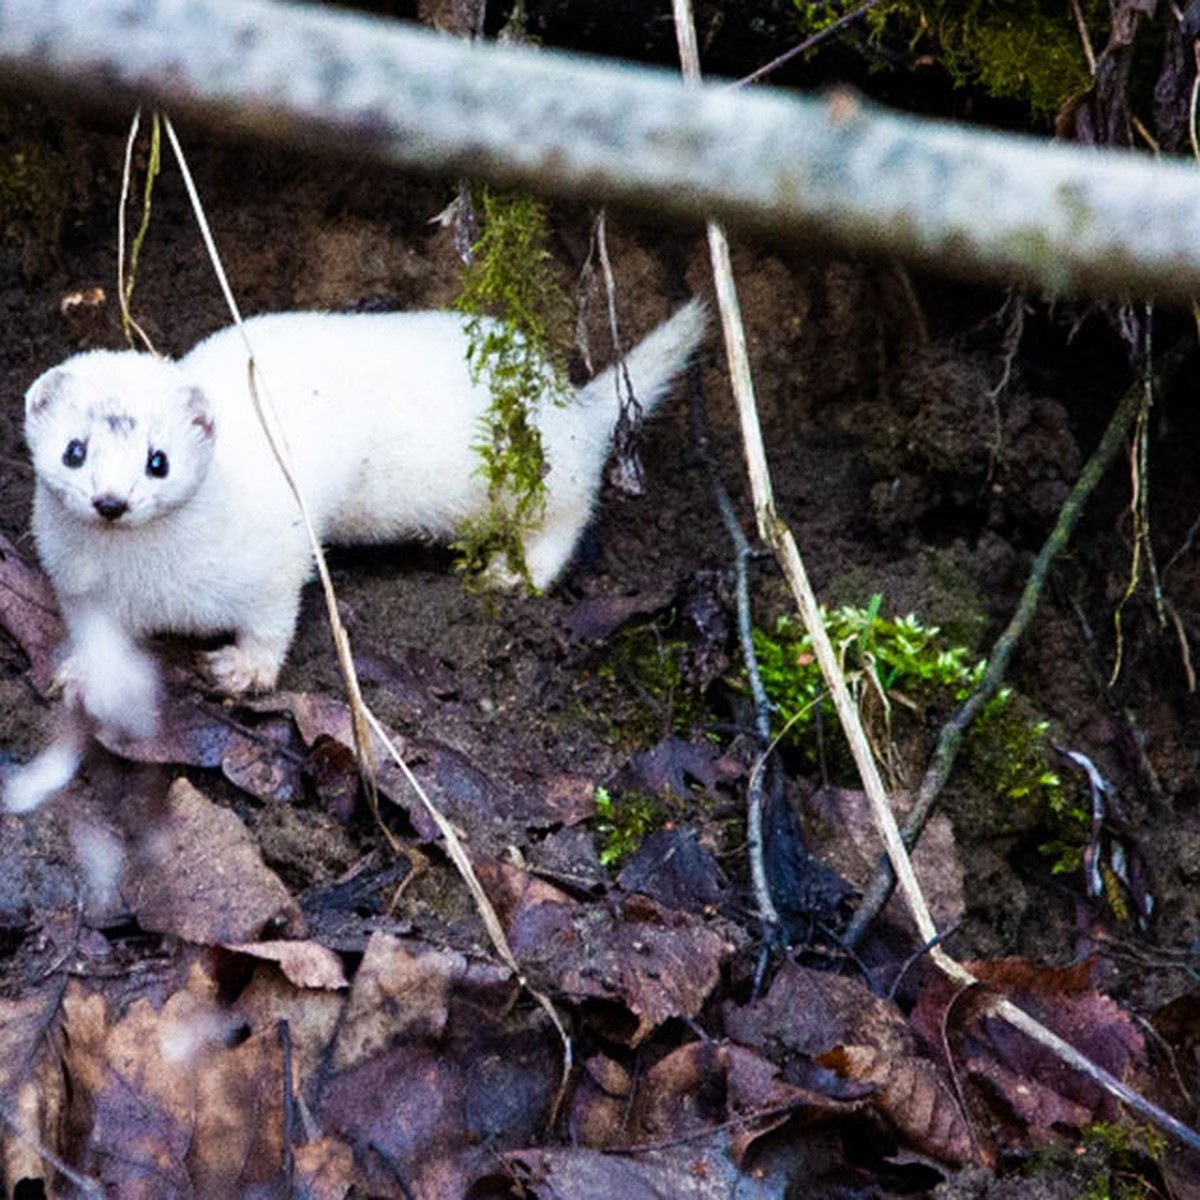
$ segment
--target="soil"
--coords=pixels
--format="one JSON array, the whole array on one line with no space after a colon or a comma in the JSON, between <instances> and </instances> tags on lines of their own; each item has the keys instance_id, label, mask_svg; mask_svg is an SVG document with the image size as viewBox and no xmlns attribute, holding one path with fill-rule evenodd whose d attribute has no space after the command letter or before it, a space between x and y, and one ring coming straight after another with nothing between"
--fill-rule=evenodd
<instances>
[{"instance_id":1,"label":"soil","mask_svg":"<svg viewBox=\"0 0 1200 1200\"><path fill-rule=\"evenodd\" d=\"M913 612L984 655L1014 610L1032 561L1122 392L1135 381L1113 307L1047 302L910 272L901 264L828 260L808 249L738 242L734 262L778 510L795 532L816 590L826 602L864 604L880 592L885 611ZM1154 915L1145 930L1084 899L1078 874L1056 874L1037 846L1049 836L1041 818L959 773L943 797L966 879L967 908L949 946L963 960L1019 955L1059 965L1099 953L1106 991L1142 1015L1193 989L1200 960L1200 702L1188 683L1200 619L1200 560L1192 543L1200 503L1194 361L1156 401L1149 420L1149 532L1164 600L1159 616L1148 562L1123 612L1120 674L1114 620L1134 564L1129 471L1118 467L1102 482L1070 547L1057 561L1009 678L1061 747L1087 755L1120 798L1124 835L1151 869ZM669 701L640 705L612 683L610 643L573 636L572 615L594 598L642 598L660 626L693 595L711 596L731 624L734 556L696 435L689 389L684 387L644 437L645 495L607 498L567 578L547 596L494 595L465 588L448 551L420 546L334 556L338 599L363 671L368 702L397 729L449 745L504 791L559 774L603 785L642 746L674 727ZM186 126L179 130L243 313L308 308L443 308L455 300L460 272L451 232L434 220L454 196L453 182L405 177L359 161L324 162L267 145L233 145ZM115 222L125 130L14 102L21 125L54 137L77 177L55 239L29 225L12 229L0 249L3 314L0 528L33 561L27 526L32 480L21 440L21 394L36 374L75 351L121 344L115 297ZM228 319L176 172L168 165L155 188L151 229L139 263L134 309L159 350L179 354ZM704 232L614 212L607 229L623 335L632 342L688 293L712 295ZM245 810L269 860L298 886L338 877L371 840L359 829L294 820L273 806ZM734 411L715 335L698 370L711 456L746 532L754 528ZM0 661L0 747L20 760L45 740L49 708L28 686L22 654L7 646ZM319 598L311 594L281 687L338 693L341 686ZM569 293L578 295L593 213L555 206L552 249ZM700 697L708 730L729 745L746 712L719 679ZM436 691L397 688L389 663L417 660L449 682ZM772 567L754 566L755 609L764 621L786 604ZM609 358L603 295L592 294L589 328L595 358ZM920 775L937 726L932 717L899 776L911 786ZM963 1176L946 1195L1006 1195L1012 1184ZM1186 334L1188 315L1160 314L1157 345ZM815 770L795 764L792 783L801 798L819 785ZM1028 306L1020 343L1005 350L1017 303ZM68 304L88 289L103 289L102 304ZM1081 797L1086 779L1062 763Z\"/></svg>"}]
</instances>

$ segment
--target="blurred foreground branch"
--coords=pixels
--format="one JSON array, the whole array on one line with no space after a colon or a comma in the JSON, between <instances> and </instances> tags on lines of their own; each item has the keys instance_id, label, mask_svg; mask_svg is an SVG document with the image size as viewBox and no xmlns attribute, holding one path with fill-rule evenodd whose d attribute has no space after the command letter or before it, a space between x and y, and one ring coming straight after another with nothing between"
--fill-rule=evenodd
<instances>
[{"instance_id":1,"label":"blurred foreground branch","mask_svg":"<svg viewBox=\"0 0 1200 1200\"><path fill-rule=\"evenodd\" d=\"M466 174L592 202L636 205L683 218L719 217L731 226L924 263L967 277L1019 280L1053 291L1185 298L1200 294L1200 173L1190 164L1038 141L884 113L843 92L818 100L710 83L687 89L670 73L520 47L472 44L406 25L322 8L253 0L90 0L84 16L77 0L0 0L0 72L6 80L60 92L73 99L126 108L146 99L206 123L222 135L251 134L455 176Z\"/></svg>"}]
</instances>

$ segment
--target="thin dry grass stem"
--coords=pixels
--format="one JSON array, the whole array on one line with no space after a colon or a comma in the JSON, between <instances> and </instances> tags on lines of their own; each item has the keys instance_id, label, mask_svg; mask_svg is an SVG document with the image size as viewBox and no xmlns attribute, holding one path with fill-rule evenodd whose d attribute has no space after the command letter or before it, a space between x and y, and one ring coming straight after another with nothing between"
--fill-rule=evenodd
<instances>
[{"instance_id":1,"label":"thin dry grass stem","mask_svg":"<svg viewBox=\"0 0 1200 1200\"><path fill-rule=\"evenodd\" d=\"M562 1041L564 1055L562 1079L555 1105L555 1116L563 1098L573 1064L573 1046L565 1024L548 997L529 983L513 952L497 914L478 879L459 835L428 795L363 697L350 649L350 637L340 619L332 579L304 497L293 472L288 447L264 380L258 377L254 353L187 164L169 117L162 119L183 178L211 263L248 355L248 385L253 404L283 475L297 502L313 552L351 713L358 765L376 820L395 850L400 846L382 819L378 806L372 734L399 768L442 835L449 856L472 895L493 948L520 984L547 1014Z\"/></svg>"},{"instance_id":2,"label":"thin dry grass stem","mask_svg":"<svg viewBox=\"0 0 1200 1200\"><path fill-rule=\"evenodd\" d=\"M136 277L137 257L149 223L151 194L159 160L159 114L154 114L151 160L144 189L142 219L127 263L126 244L126 219L132 172L132 156L140 126L141 112L140 108L134 112L126 142L118 214L117 237L117 291L123 330L128 341L132 344L131 332L136 333L148 351L157 353L149 336L132 315L130 306Z\"/></svg>"},{"instance_id":3,"label":"thin dry grass stem","mask_svg":"<svg viewBox=\"0 0 1200 1200\"><path fill-rule=\"evenodd\" d=\"M910 860L857 711L821 619L821 615L793 535L775 510L727 241L720 223L709 221L708 236L734 397L737 406L760 536L774 552L800 610L867 795L876 827L921 940L929 945L929 958L947 977L963 986L980 986L975 976L940 947L938 934ZM1145 1118L1192 1148L1200 1151L1200 1136L1089 1059L1004 997L995 997L991 1011L1087 1076ZM701 77L690 0L672 0L684 80L694 83Z\"/></svg>"},{"instance_id":4,"label":"thin dry grass stem","mask_svg":"<svg viewBox=\"0 0 1200 1200\"><path fill-rule=\"evenodd\" d=\"M769 542L764 532L764 513L773 511L773 499L761 433L756 420L746 421L743 405L753 412L755 408L753 386L736 288L734 284L727 240L722 225L710 219L707 229L722 328L734 390L742 420L743 446L752 483L760 533ZM769 751L765 751L757 761L749 783L747 814L749 862L753 888L760 918L770 932L779 928L779 915L771 897L766 869L762 821L762 778ZM685 0L674 0L674 12L684 79L690 82L699 82L699 56L690 4Z\"/></svg>"},{"instance_id":5,"label":"thin dry grass stem","mask_svg":"<svg viewBox=\"0 0 1200 1200\"><path fill-rule=\"evenodd\" d=\"M1083 14L1078 0L1070 0L1073 17L1075 21L1083 52L1087 62L1089 75L1095 78L1097 67L1096 58Z\"/></svg>"},{"instance_id":6,"label":"thin dry grass stem","mask_svg":"<svg viewBox=\"0 0 1200 1200\"><path fill-rule=\"evenodd\" d=\"M614 381L619 414L614 434L613 456L608 477L624 495L641 495L643 488L643 470L637 451L637 439L642 423L642 411L629 374L620 330L615 279L608 251L606 210L601 209L593 225L596 252L604 283L613 359L616 366Z\"/></svg>"}]
</instances>

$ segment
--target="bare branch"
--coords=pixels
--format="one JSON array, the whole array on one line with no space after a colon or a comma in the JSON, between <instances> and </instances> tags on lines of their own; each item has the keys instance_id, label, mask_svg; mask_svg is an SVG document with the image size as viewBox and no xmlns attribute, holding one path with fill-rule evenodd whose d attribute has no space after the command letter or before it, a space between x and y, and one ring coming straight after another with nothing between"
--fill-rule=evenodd
<instances>
[{"instance_id":1,"label":"bare branch","mask_svg":"<svg viewBox=\"0 0 1200 1200\"><path fill-rule=\"evenodd\" d=\"M1019 138L883 113L842 92L821 100L710 84L687 89L671 74L521 47L471 44L394 22L261 0L91 0L82 19L78 0L0 0L0 68L7 76L124 108L145 97L205 121L225 136L234 132L310 144L458 177L465 173L563 196L653 208L657 214L724 221L818 244L919 261L972 278L1019 279L1050 290L1186 298L1200 293L1200 175L1192 165Z\"/></svg>"}]
</instances>

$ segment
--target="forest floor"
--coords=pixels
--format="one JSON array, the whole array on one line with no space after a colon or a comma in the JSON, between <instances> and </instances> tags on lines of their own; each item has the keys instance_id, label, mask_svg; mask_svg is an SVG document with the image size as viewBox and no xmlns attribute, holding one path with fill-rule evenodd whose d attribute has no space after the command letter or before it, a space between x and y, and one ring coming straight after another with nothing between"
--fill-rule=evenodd
<instances>
[{"instance_id":1,"label":"forest floor","mask_svg":"<svg viewBox=\"0 0 1200 1200\"><path fill-rule=\"evenodd\" d=\"M782 792L818 857L850 883L843 895L824 874L787 888L791 946L773 948L761 986L762 940L749 887L743 806L755 748L735 636L734 551L714 498L715 471L748 534L754 528L723 356L714 330L695 374L646 431L644 496L607 498L568 576L544 597L469 590L444 548L337 553L334 581L367 698L462 836L529 981L548 995L572 1028L576 1066L561 1096L559 1036L494 955L472 903L408 785L385 772L378 814L357 790L337 667L320 598L313 589L277 695L232 707L210 699L170 644L172 695L162 736L149 745L96 748L70 790L34 815L0 815L0 990L4 1117L117 1194L278 1195L285 1129L292 1176L318 1195L689 1195L970 1196L1197 1195L1198 1163L998 1025L982 997L952 996L927 964L896 901L853 955L837 939L879 849L832 729L823 758L796 746L782 754ZM1147 565L1121 612L1122 658L1115 682L1116 616L1134 567L1129 458L1107 474L1051 578L1007 680L1071 806L1091 806L1084 756L1112 788L1102 850L1118 844L1144 874L1089 899L1076 861L1091 832L1061 823L984 755L963 755L917 861L949 950L1185 1121L1195 1121L1200 1035L1200 710L1185 649L1200 633L1196 364L1189 359L1148 420L1149 535L1165 603L1156 608ZM821 600L916 617L980 659L1011 616L1037 550L1134 373L1109 309L1045 301L765 243L735 243L734 261L778 509L793 528ZM448 307L461 273L451 233L436 222L455 186L183 131L193 170L242 310ZM39 372L82 348L120 345L114 230L125 130L12 105L20 128L58 146L76 176L55 245L19 233L4 244L0 530L34 567L21 394ZM158 183L133 306L160 351L178 355L228 319L176 172L168 165ZM613 212L608 231L623 336L632 343L689 293L712 297L704 233ZM52 615L9 602L0 654L0 748L24 762L54 734L46 681ZM873 725L897 797L916 786L951 702L894 698L894 726ZM617 870L605 863L597 794L657 805L660 828ZM593 213L553 208L553 253L569 295L579 296ZM789 602L765 558L751 566L754 618L768 629ZM45 1157L6 1134L5 1185L55 1175ZM598 363L609 358L604 295L591 292L590 343ZM1157 345L1188 335L1187 314L1162 314ZM776 873L804 865L790 844Z\"/></svg>"}]
</instances>

